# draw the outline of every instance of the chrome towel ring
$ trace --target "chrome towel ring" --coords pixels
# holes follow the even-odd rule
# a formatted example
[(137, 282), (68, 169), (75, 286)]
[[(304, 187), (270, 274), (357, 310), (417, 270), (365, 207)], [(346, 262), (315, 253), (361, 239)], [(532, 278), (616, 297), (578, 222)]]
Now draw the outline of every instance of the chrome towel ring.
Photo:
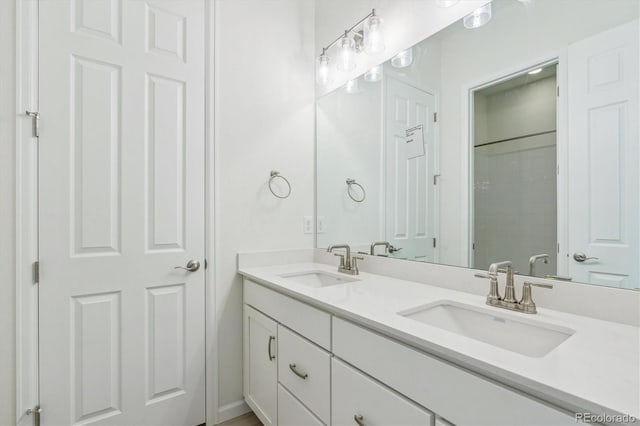
[[(348, 194), (350, 198), (354, 201), (359, 203), (364, 201), (366, 197), (366, 192), (362, 185), (358, 183), (357, 183), (355, 179), (347, 178), (346, 182), (348, 186), (347, 191)], [(360, 198), (354, 197), (354, 196), (351, 191), (354, 185), (359, 187), (362, 192), (362, 197)]]
[[(289, 181), (277, 171), (272, 170), (270, 173), (270, 178), (268, 184), (270, 190), (273, 195), (278, 198), (283, 199), (287, 198), (290, 196), (291, 192), (291, 186)], [(286, 194), (284, 195), (280, 195), (274, 191), (272, 184), (273, 182), (276, 178), (279, 178), (283, 180), (287, 185), (288, 189)]]

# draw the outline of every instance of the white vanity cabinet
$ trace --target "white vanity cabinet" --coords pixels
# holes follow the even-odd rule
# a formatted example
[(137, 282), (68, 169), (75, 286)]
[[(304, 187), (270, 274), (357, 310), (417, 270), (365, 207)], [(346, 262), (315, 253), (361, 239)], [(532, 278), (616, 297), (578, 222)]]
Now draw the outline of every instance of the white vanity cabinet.
[(245, 278), (244, 285), (245, 314), (244, 319), (244, 391), (246, 402), (266, 425), (417, 425), (440, 426), (465, 425), (575, 425), (574, 417), (539, 400), (385, 336), (253, 282)]
[(265, 426), (278, 425), (277, 415), (277, 322), (245, 304), (244, 309), (244, 339), (243, 362), (244, 368), (243, 383), (245, 400)]

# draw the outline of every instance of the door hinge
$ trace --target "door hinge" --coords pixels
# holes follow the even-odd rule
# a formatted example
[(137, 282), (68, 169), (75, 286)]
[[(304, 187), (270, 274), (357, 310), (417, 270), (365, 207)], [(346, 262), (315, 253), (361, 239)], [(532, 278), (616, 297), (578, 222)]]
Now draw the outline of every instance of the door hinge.
[(438, 121), (438, 113), (436, 112), (434, 112), (433, 117), (433, 121), (436, 122)]
[(433, 248), (436, 248), (437, 242), (436, 238), (434, 236), (433, 241)]
[(33, 262), (32, 266), (33, 278), (33, 282), (35, 283), (39, 283), (40, 279), (40, 272), (39, 261), (35, 261), (37, 262)]
[(40, 419), (42, 410), (40, 406), (41, 405), (37, 405), (33, 408), (29, 409), (26, 411), (26, 415), (32, 415), (34, 416), (34, 420), (33, 425), (36, 426), (40, 426), (41, 419), (40, 421)]
[(32, 128), (33, 136), (37, 138), (39, 137), (39, 131), (40, 113), (38, 112), (30, 111), (26, 110), (28, 111), (25, 111), (26, 115), (32, 118)]
[(560, 94), (559, 90), (559, 86), (557, 86), (557, 91), (556, 89), (557, 95), (558, 98)]
[(440, 177), (440, 174), (434, 174), (433, 179), (433, 184), (436, 185), (437, 185), (438, 178)]

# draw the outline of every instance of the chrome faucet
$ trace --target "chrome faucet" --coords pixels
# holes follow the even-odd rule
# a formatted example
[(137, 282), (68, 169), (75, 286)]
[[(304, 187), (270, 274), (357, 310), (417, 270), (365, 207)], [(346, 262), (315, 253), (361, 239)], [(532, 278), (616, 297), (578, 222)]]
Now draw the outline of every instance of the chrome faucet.
[(544, 264), (548, 264), (550, 260), (550, 256), (547, 254), (537, 254), (539, 255), (534, 255), (530, 257), (529, 262), (529, 276), (535, 276), (534, 272), (535, 268), (535, 265), (538, 260), (543, 260)]
[(357, 263), (358, 260), (364, 260), (364, 257), (360, 256), (351, 256), (351, 249), (349, 245), (345, 244), (339, 245), (332, 245), (327, 248), (327, 252), (331, 252), (335, 249), (345, 249), (346, 253), (344, 255), (339, 253), (334, 253), (334, 255), (340, 257), (340, 263), (338, 268), (338, 272), (354, 275), (358, 275), (359, 271)]
[(380, 242), (375, 242), (371, 244), (370, 249), (370, 255), (375, 255), (375, 247), (378, 246), (384, 246), (385, 248), (384, 254), (386, 255), (388, 252), (390, 247), (394, 247), (388, 242), (384, 241)]
[[(550, 289), (554, 287), (550, 284), (541, 284), (528, 282), (524, 282), (522, 298), (519, 302), (515, 297), (514, 276), (512, 262), (508, 261), (504, 261), (491, 264), (487, 274), (474, 274), (479, 278), (486, 278), (490, 280), (490, 288), (489, 293), (486, 298), (486, 304), (492, 306), (525, 313), (533, 314), (537, 313), (536, 306), (532, 298), (531, 286), (533, 286)], [(498, 283), (498, 272), (506, 272), (505, 296), (501, 297), (499, 292)], [(499, 268), (506, 267), (503, 269)]]

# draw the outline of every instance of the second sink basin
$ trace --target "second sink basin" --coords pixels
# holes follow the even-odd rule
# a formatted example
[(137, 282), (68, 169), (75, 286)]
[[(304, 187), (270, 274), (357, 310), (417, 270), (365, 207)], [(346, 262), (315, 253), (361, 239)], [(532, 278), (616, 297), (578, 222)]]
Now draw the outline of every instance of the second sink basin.
[(434, 303), (400, 312), (398, 314), (408, 318), (486, 343), (531, 357), (543, 357), (570, 337), (575, 331), (571, 329), (524, 318), (516, 319), (488, 309), (446, 300), (434, 302)]
[(324, 271), (307, 271), (303, 272), (299, 272), (280, 275), (280, 277), (290, 279), (304, 285), (317, 288), (358, 281), (357, 279), (344, 274), (335, 274)]

